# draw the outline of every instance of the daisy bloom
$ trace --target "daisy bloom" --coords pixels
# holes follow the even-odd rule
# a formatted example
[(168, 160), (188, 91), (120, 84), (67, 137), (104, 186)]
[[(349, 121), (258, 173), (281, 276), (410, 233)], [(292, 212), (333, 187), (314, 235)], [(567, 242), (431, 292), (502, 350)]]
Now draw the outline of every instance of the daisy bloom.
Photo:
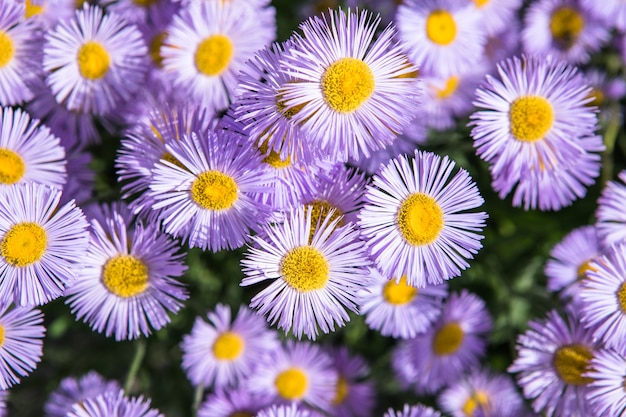
[(259, 363), (256, 372), (249, 377), (245, 384), (250, 392), (273, 398), (276, 404), (304, 404), (327, 411), (330, 410), (331, 404), (335, 394), (338, 376), (332, 365), (332, 358), (323, 351), (320, 346), (311, 343), (288, 340), (283, 348), (275, 349), (275, 354), (270, 360)]
[(168, 312), (175, 313), (182, 307), (182, 303), (188, 296), (180, 283), (175, 280), (185, 272), (186, 267), (183, 263), (183, 255), (177, 251), (178, 247), (168, 236), (160, 232), (154, 224), (145, 225), (141, 222), (135, 222), (114, 211), (106, 222), (101, 223), (96, 219), (91, 220), (91, 239), (78, 278), (66, 291), (66, 302), (78, 319), (87, 322), (92, 329), (109, 337), (114, 335), (116, 340), (127, 340), (149, 335), (153, 329), (158, 330), (170, 322)]
[(548, 279), (547, 288), (551, 292), (561, 291), (561, 297), (568, 299), (579, 300), (582, 279), (584, 280), (587, 272), (591, 270), (591, 262), (597, 258), (601, 253), (598, 240), (596, 227), (592, 226), (584, 226), (573, 230), (569, 233), (556, 245), (552, 249), (550, 253), (550, 258), (546, 264), (544, 271)]
[(517, 357), (508, 369), (509, 372), (518, 373), (517, 380), (523, 391), (524, 396), (531, 401), (534, 411), (548, 417), (571, 416), (583, 417), (591, 415), (589, 403), (585, 398), (590, 384), (593, 380), (586, 375), (597, 348), (591, 333), (583, 328), (579, 318), (570, 311), (564, 320), (556, 311), (552, 309), (545, 319), (533, 320), (528, 323), (529, 329), (517, 339)]
[(65, 151), (58, 138), (52, 135), (47, 127), (40, 124), (39, 120), (30, 118), (29, 114), (19, 109), (6, 108), (0, 108), (0, 119), (2, 128), (0, 132), (0, 187), (17, 183), (35, 182), (47, 185), (58, 189), (62, 188), (66, 180), (66, 170)]
[(82, 10), (77, 10), (74, 19), (60, 22), (52, 31), (47, 32), (44, 50), (43, 67), (48, 73), (46, 80), (58, 103), (64, 103), (68, 110), (104, 115), (113, 111), (123, 103), (129, 100), (142, 84), (147, 67), (147, 48), (138, 29), (115, 14), (109, 13), (105, 14), (101, 8), (85, 4)]
[(192, 2), (175, 16), (171, 24), (166, 30), (167, 36), (160, 50), (163, 61), (163, 70), (168, 73), (175, 88), (186, 91), (187, 95), (211, 110), (218, 111), (226, 109), (234, 94), (237, 87), (237, 75), (247, 60), (258, 50), (273, 42), (276, 32), (274, 8), (257, 9), (237, 3), (213, 1)]
[(417, 114), (416, 102), (420, 92), (415, 75), (416, 67), (412, 65), (400, 46), (393, 26), (389, 25), (373, 40), (381, 17), (373, 17), (368, 11), (332, 10), (326, 16), (309, 18), (299, 26), (303, 34), (292, 37), (294, 45), (285, 51), (282, 70), (295, 79), (282, 86), (281, 93), (286, 112), (294, 112), (290, 119), (299, 126), (308, 138), (309, 145), (332, 157), (335, 161), (344, 162), (351, 158), (358, 160), (392, 143)]
[(520, 416), (524, 407), (523, 402), (512, 379), (507, 375), (495, 374), (487, 370), (474, 369), (458, 381), (453, 383), (438, 396), (438, 403), (443, 411), (455, 417), (511, 417)]
[(368, 366), (362, 357), (350, 354), (346, 346), (334, 349), (330, 353), (337, 371), (338, 377), (335, 395), (332, 401), (331, 415), (338, 417), (366, 417), (370, 416), (374, 407), (375, 389), (373, 381), (363, 380), (368, 376), (369, 372)]
[(624, 416), (626, 412), (626, 389), (624, 382), (626, 379), (626, 357), (613, 350), (600, 349), (591, 360), (589, 364), (590, 370), (584, 375), (592, 379), (587, 394), (587, 398), (591, 405), (592, 410), (596, 416)]
[(476, 9), (480, 16), (480, 28), (485, 32), (487, 36), (498, 36), (503, 32), (511, 30), (510, 25), (512, 21), (516, 19), (516, 16), (522, 6), (522, 0), (465, 0), (468, 4)]
[(108, 381), (95, 371), (91, 371), (79, 378), (69, 377), (63, 379), (57, 388), (50, 395), (44, 407), (46, 417), (65, 417), (75, 403), (87, 400), (106, 392), (117, 392), (121, 389), (117, 381)]
[(34, 22), (28, 19), (24, 19), (25, 7), (23, 3), (10, 0), (0, 0), (0, 106), (6, 106), (17, 105), (34, 97), (32, 86), (40, 78), (41, 58), (41, 37)]
[(0, 277), (0, 301), (23, 306), (41, 305), (62, 295), (66, 287), (75, 277), (84, 260), (84, 255), (88, 242), (87, 223), (81, 210), (72, 201), (60, 206), (61, 192), (37, 183), (26, 183), (0, 188)]
[(311, 415), (310, 411), (303, 409), (298, 408), (296, 404), (292, 403), (291, 405), (273, 405), (267, 408), (260, 411), (256, 414), (256, 417), (310, 417)]
[(626, 170), (622, 170), (618, 175), (619, 180), (609, 181), (605, 186), (598, 200), (598, 207), (595, 214), (597, 221), (596, 225), (601, 243), (603, 247), (608, 248), (616, 244), (626, 240), (626, 213), (624, 209), (626, 202)]
[(365, 203), (358, 216), (362, 234), (366, 240), (373, 259), (383, 275), (399, 279), (404, 276), (408, 285), (418, 287), (441, 284), (445, 280), (457, 276), (469, 266), (466, 259), (471, 259), (482, 246), (480, 240), (484, 237), (479, 234), (484, 226), (487, 214), (483, 212), (465, 212), (481, 206), (484, 201), (467, 171), (461, 169), (450, 179), (455, 163), (430, 152), (415, 151), (413, 159), (401, 156), (392, 160), (375, 175), (365, 194)]
[(465, 290), (460, 293), (452, 293), (444, 304), (441, 315), (431, 328), (412, 339), (403, 340), (397, 347), (392, 359), (392, 366), (397, 375), (408, 385), (413, 385), (417, 393), (432, 393), (458, 379), (466, 372), (477, 365), (486, 348), (486, 337), (492, 326), (492, 322), (483, 300)]
[(94, 397), (75, 403), (65, 417), (110, 417), (114, 416), (135, 417), (164, 417), (158, 410), (150, 408), (150, 400), (142, 397), (125, 397), (122, 388), (117, 391), (106, 392)]
[(191, 246), (216, 251), (241, 247), (246, 242), (250, 229), (256, 229), (267, 220), (270, 208), (254, 201), (252, 194), (272, 192), (268, 185), (268, 173), (261, 164), (260, 157), (237, 135), (226, 132), (216, 133), (210, 130), (190, 134), (166, 144), (166, 152), (179, 162), (173, 163), (167, 158), (159, 160), (153, 168), (149, 194), (155, 201), (152, 207), (159, 211), (159, 217), (166, 232), (176, 237), (180, 237)]
[(372, 284), (359, 293), (360, 299), (360, 313), (365, 316), (365, 321), (369, 328), (380, 331), (383, 336), (408, 339), (426, 331), (440, 315), (443, 301), (448, 296), (447, 285), (430, 285), (420, 289), (408, 285), (405, 276), (397, 280), (392, 277), (386, 278), (375, 268), (369, 268)]
[(524, 52), (532, 55), (545, 56), (550, 55), (556, 60), (562, 60), (574, 64), (587, 63), (590, 59), (591, 54), (598, 51), (610, 38), (609, 28), (600, 20), (596, 18), (582, 5), (580, 0), (538, 0), (529, 7), (524, 17), (524, 28), (521, 35)]
[(235, 388), (219, 389), (212, 393), (206, 396), (198, 411), (198, 417), (228, 417), (240, 415), (243, 416), (254, 416), (265, 407), (270, 405), (272, 399), (265, 396), (251, 394), (245, 387), (241, 386)]
[(244, 275), (241, 286), (249, 286), (269, 279), (273, 282), (252, 298), (250, 306), (258, 309), (259, 314), (266, 315), (268, 321), (300, 338), (303, 334), (315, 340), (319, 329), (324, 333), (329, 333), (342, 326), (350, 319), (346, 310), (357, 312), (357, 292), (368, 284), (365, 268), (369, 265), (363, 243), (359, 238), (359, 232), (351, 224), (341, 227), (337, 226), (340, 219), (331, 220), (332, 212), (321, 219), (312, 235), (312, 209), (299, 208), (290, 213), (283, 223), (264, 227), (262, 234), (251, 237), (254, 245), (249, 248), (241, 262)]
[(446, 77), (458, 74), (470, 69), (482, 59), (485, 42), (485, 31), (480, 29), (479, 24), (482, 24), (481, 16), (474, 7), (470, 7), (468, 0), (406, 0), (398, 7), (395, 19), (398, 27), (399, 37), (404, 43), (411, 62), (419, 63), (421, 71), (437, 76)]
[(21, 378), (27, 376), (36, 368), (42, 357), (43, 338), (45, 334), (45, 328), (43, 324), (43, 315), (39, 310), (28, 307), (10, 307), (10, 303), (0, 303), (0, 389), (5, 390), (14, 385), (19, 383)]
[(626, 347), (623, 342), (626, 338), (626, 241), (612, 247), (608, 253), (591, 261), (586, 272), (586, 279), (582, 282), (580, 294), (582, 307), (581, 316), (583, 324), (592, 331), (594, 337), (602, 340), (606, 347), (612, 348), (626, 353)]
[(263, 318), (256, 315), (245, 306), (241, 306), (235, 318), (231, 321), (231, 308), (219, 303), (214, 311), (207, 313), (208, 323), (201, 318), (197, 318), (190, 333), (184, 337), (181, 345), (182, 355), (182, 367), (187, 376), (194, 386), (201, 385), (205, 387), (226, 388), (236, 386), (251, 375), (258, 364), (267, 359), (268, 355), (278, 348), (279, 343), (275, 332), (267, 328), (266, 322)]
[(441, 417), (441, 413), (430, 407), (421, 404), (411, 405), (405, 404), (402, 410), (398, 411), (395, 411), (391, 408), (385, 413), (383, 417)]
[(37, 25), (45, 30), (52, 28), (59, 22), (64, 20), (71, 19), (74, 14), (76, 9), (80, 4), (73, 0), (24, 0), (24, 15), (27, 20), (33, 20)]

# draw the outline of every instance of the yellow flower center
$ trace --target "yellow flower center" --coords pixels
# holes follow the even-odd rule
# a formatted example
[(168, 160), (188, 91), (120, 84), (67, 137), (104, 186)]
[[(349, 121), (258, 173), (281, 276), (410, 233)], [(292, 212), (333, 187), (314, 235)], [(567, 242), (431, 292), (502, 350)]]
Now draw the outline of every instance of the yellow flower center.
[(624, 282), (620, 287), (616, 294), (618, 301), (619, 304), (623, 312), (626, 313), (626, 282)]
[(354, 58), (347, 57), (339, 59), (328, 67), (322, 76), (321, 85), (323, 96), (330, 108), (339, 113), (350, 113), (356, 111), (367, 101), (374, 91), (375, 85), (374, 75), (371, 69), (364, 61)]
[(441, 356), (449, 355), (454, 353), (461, 347), (464, 337), (464, 332), (459, 324), (455, 322), (450, 322), (441, 327), (436, 333), (433, 342), (433, 350), (436, 355)]
[(550, 102), (544, 98), (539, 96), (525, 96), (517, 99), (510, 105), (509, 116), (511, 134), (518, 140), (524, 142), (534, 142), (543, 138), (549, 131), (552, 127), (554, 122), (554, 113), (553, 108)]
[(587, 347), (579, 344), (574, 344), (561, 347), (554, 352), (553, 361), (553, 365), (558, 375), (565, 383), (575, 385), (586, 385), (593, 381), (593, 378), (584, 377), (582, 374), (589, 370), (589, 362), (594, 356)]
[(458, 87), (459, 83), (459, 77), (452, 76), (447, 79), (444, 89), (434, 88), (437, 97), (442, 100), (448, 98), (453, 95), (456, 91)]
[(288, 167), (291, 165), (289, 154), (284, 160), (280, 158), (280, 154), (272, 149), (268, 155), (268, 146), (266, 141), (259, 147), (259, 151), (262, 155), (266, 155), (262, 161), (263, 162), (273, 167), (273, 168), (280, 169)]
[(400, 281), (397, 284), (395, 280), (391, 280), (386, 283), (383, 288), (383, 298), (389, 303), (395, 305), (403, 305), (408, 303), (414, 299), (418, 292), (417, 288), (408, 285), (407, 283), (406, 276), (402, 276)]
[(234, 53), (234, 47), (230, 38), (225, 35), (220, 34), (216, 34), (208, 37), (201, 41), (196, 50), (194, 58), (196, 67), (198, 71), (208, 76), (217, 76), (227, 69)]
[(306, 102), (287, 108), (285, 101), (282, 93), (278, 93), (276, 97), (276, 105), (279, 112), (285, 116), (285, 118), (290, 119), (295, 115), (301, 111), (303, 107), (307, 104)]
[(145, 263), (131, 255), (119, 255), (109, 259), (103, 267), (102, 278), (104, 284), (110, 292), (120, 297), (126, 298), (135, 296), (145, 291), (148, 286), (148, 282), (149, 278), (147, 265)]
[(592, 88), (592, 90), (589, 95), (588, 97), (593, 99), (585, 105), (592, 107), (599, 107), (603, 105), (605, 101), (605, 97), (604, 94), (601, 89), (597, 88)]
[(463, 406), (462, 411), (466, 417), (473, 417), (477, 409), (484, 410), (489, 407), (489, 398), (486, 392), (482, 391), (474, 391), (470, 396), (465, 402)]
[(5, 330), (4, 326), (0, 324), (0, 348), (3, 346), (5, 338)]
[(232, 361), (238, 358), (242, 353), (245, 346), (244, 340), (238, 334), (231, 332), (224, 332), (217, 337), (212, 347), (214, 356), (219, 360), (226, 361)]
[(398, 211), (397, 218), (398, 226), (402, 235), (407, 242), (414, 246), (420, 246), (429, 244), (435, 241), (438, 237), (444, 225), (444, 220), (443, 211), (435, 199), (428, 195), (423, 193), (415, 193), (410, 195), (402, 202)]
[(309, 246), (302, 246), (292, 249), (283, 256), (280, 266), (280, 272), (287, 284), (299, 292), (306, 292), (323, 289), (328, 281), (330, 269), (329, 264), (324, 255), (316, 248)]
[(287, 400), (295, 401), (303, 398), (307, 391), (308, 387), (308, 378), (306, 373), (298, 367), (292, 367), (280, 373), (275, 379), (274, 384), (280, 396)]
[(230, 414), (228, 417), (254, 417), (255, 415), (254, 413), (243, 411), (237, 411), (235, 412)]
[(477, 8), (481, 8), (488, 4), (491, 1), (489, 0), (473, 0), (474, 3)]
[(99, 43), (95, 41), (88, 41), (80, 47), (77, 56), (77, 61), (80, 73), (85, 79), (95, 80), (104, 77), (110, 66), (110, 56), (106, 49)]
[(148, 7), (153, 4), (156, 3), (156, 0), (132, 0), (134, 4), (140, 7)]
[(444, 10), (436, 10), (431, 12), (426, 21), (426, 32), (427, 36), (432, 42), (442, 46), (445, 46), (451, 44), (455, 40), (457, 32), (457, 27), (453, 16), (448, 12)]
[(560, 47), (567, 49), (574, 45), (585, 25), (584, 17), (577, 11), (570, 7), (564, 6), (555, 10), (551, 16), (550, 25), (550, 30), (553, 37)]
[(161, 54), (161, 47), (163, 46), (164, 42), (168, 35), (164, 30), (153, 37), (150, 43), (149, 48), (149, 52), (150, 56), (157, 67), (162, 68), (163, 58)]
[(4, 184), (8, 185), (16, 183), (23, 177), (26, 167), (23, 160), (20, 155), (13, 151), (5, 148), (0, 148), (0, 184)]
[(31, 0), (26, 0), (25, 3), (25, 18), (27, 19), (39, 14), (43, 13), (45, 3), (39, 4), (33, 4)]
[(171, 163), (182, 169), (187, 169), (184, 164), (183, 164), (175, 157), (170, 153), (169, 152), (165, 152), (161, 157), (160, 159)]
[(46, 251), (47, 245), (47, 234), (44, 228), (38, 224), (30, 222), (24, 222), (13, 225), (7, 232), (2, 240), (0, 247), (1, 254), (5, 259), (8, 264), (18, 267), (24, 267), (39, 261)]
[[(342, 212), (335, 206), (324, 200), (315, 200), (305, 206), (305, 212), (307, 212), (310, 208), (311, 212), (311, 229), (309, 237), (309, 242), (311, 242), (314, 234), (317, 229), (318, 221), (321, 225), (321, 223), (326, 216), (334, 209), (333, 213), (330, 216), (329, 223), (333, 221), (342, 216)], [(338, 221), (337, 225), (340, 226), (344, 225), (343, 218)]]
[(343, 376), (339, 376), (336, 387), (335, 396), (332, 401), (332, 404), (336, 406), (342, 404), (346, 398), (349, 392), (349, 385), (347, 381)]
[(0, 68), (2, 68), (9, 64), (12, 59), (14, 55), (15, 51), (14, 43), (11, 37), (4, 31), (0, 30)]
[(218, 171), (208, 171), (199, 175), (192, 185), (191, 190), (192, 199), (200, 206), (206, 209), (213, 210), (225, 210), (231, 208), (238, 198), (238, 189), (235, 180), (230, 176)]
[(584, 262), (578, 267), (577, 272), (577, 278), (578, 280), (582, 280), (586, 278), (586, 273), (589, 271), (596, 271), (596, 269), (590, 266), (592, 260), (587, 260), (589, 261)]

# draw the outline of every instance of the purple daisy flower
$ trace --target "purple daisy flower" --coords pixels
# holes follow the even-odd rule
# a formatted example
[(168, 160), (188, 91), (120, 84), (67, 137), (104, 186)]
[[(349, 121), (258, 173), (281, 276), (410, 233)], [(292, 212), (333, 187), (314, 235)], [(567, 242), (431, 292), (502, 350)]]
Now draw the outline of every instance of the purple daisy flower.
[(485, 31), (479, 28), (481, 14), (465, 0), (406, 0), (398, 7), (395, 19), (397, 23), (400, 38), (404, 43), (411, 62), (419, 63), (421, 71), (437, 76), (446, 77), (462, 73), (470, 69), (482, 59), (485, 42)]
[(505, 32), (510, 30), (511, 22), (515, 20), (518, 13), (522, 6), (522, 0), (500, 0), (496, 1), (488, 0), (470, 0), (466, 2), (476, 9), (480, 16), (480, 28), (485, 32), (487, 36), (498, 36)]
[(268, 173), (261, 164), (260, 157), (251, 149), (245, 146), (240, 136), (226, 132), (215, 133), (210, 130), (183, 136), (180, 140), (166, 143), (166, 151), (179, 162), (175, 163), (162, 159), (154, 165), (149, 195), (156, 200), (152, 208), (159, 211), (159, 217), (166, 232), (176, 237), (181, 237), (191, 246), (216, 251), (241, 247), (247, 240), (250, 229), (256, 229), (268, 219), (269, 207), (258, 204), (252, 197), (253, 193), (258, 194), (272, 191), (268, 186)]
[(134, 223), (117, 212), (112, 212), (111, 217), (101, 224), (96, 218), (91, 223), (91, 240), (78, 278), (66, 291), (66, 302), (78, 319), (85, 321), (93, 330), (119, 340), (134, 339), (142, 335), (146, 336), (170, 322), (168, 312), (175, 313), (182, 307), (181, 301), (187, 299), (188, 295), (176, 278), (182, 276), (187, 267), (183, 264), (183, 255), (177, 252), (178, 245), (166, 235), (160, 232), (154, 224), (145, 226), (140, 222)]
[(290, 331), (300, 339), (303, 334), (315, 340), (319, 329), (324, 333), (330, 333), (350, 320), (346, 309), (357, 312), (357, 292), (368, 284), (366, 269), (369, 264), (363, 243), (359, 238), (359, 232), (351, 224), (341, 227), (337, 226), (340, 219), (331, 220), (332, 212), (321, 218), (312, 234), (312, 209), (299, 208), (288, 215), (284, 223), (265, 227), (262, 235), (252, 236), (255, 246), (250, 247), (241, 262), (244, 275), (241, 286), (252, 285), (269, 279), (272, 283), (252, 298), (250, 306), (259, 310), (259, 314), (267, 315), (267, 320), (286, 331)]
[(262, 395), (255, 395), (251, 393), (244, 387), (241, 386), (236, 388), (220, 389), (208, 395), (198, 410), (198, 417), (216, 417), (249, 416), (256, 416), (260, 410), (271, 404), (272, 399)]
[(42, 357), (43, 338), (46, 330), (43, 324), (43, 315), (39, 310), (27, 307), (17, 307), (9, 308), (11, 303), (0, 303), (0, 390), (5, 390), (14, 385), (19, 383), (21, 378), (27, 376), (36, 368)]
[(124, 396), (124, 391), (122, 389), (115, 391), (105, 392), (95, 397), (91, 398), (75, 403), (65, 417), (110, 417), (114, 416), (135, 417), (164, 417), (158, 410), (150, 408), (150, 400), (142, 397), (143, 396), (129, 398)]
[(0, 187), (19, 183), (34, 182), (47, 185), (58, 189), (62, 188), (66, 180), (66, 170), (65, 151), (58, 138), (52, 135), (47, 127), (40, 124), (39, 120), (30, 118), (29, 114), (19, 109), (6, 108), (0, 108), (0, 121), (2, 128), (0, 132)]
[(415, 287), (440, 284), (445, 280), (457, 276), (469, 266), (466, 259), (471, 259), (482, 246), (480, 240), (484, 237), (479, 234), (484, 226), (487, 214), (483, 212), (465, 212), (481, 206), (484, 200), (480, 195), (477, 187), (466, 170), (461, 169), (450, 179), (455, 163), (446, 157), (442, 158), (430, 152), (415, 151), (413, 159), (401, 156), (391, 161), (375, 176), (365, 195), (365, 204), (358, 216), (363, 236), (367, 241), (373, 259), (383, 275), (398, 278), (405, 276), (408, 284)]
[(370, 286), (359, 293), (360, 299), (360, 313), (366, 317), (365, 321), (369, 328), (380, 331), (382, 335), (405, 339), (412, 338), (426, 331), (440, 315), (443, 301), (448, 295), (447, 285), (430, 285), (419, 289), (408, 285), (404, 276), (399, 281), (392, 277), (386, 278), (375, 268), (370, 268), (370, 278), (373, 282)]
[(533, 320), (528, 323), (529, 329), (517, 339), (518, 356), (507, 370), (513, 373), (518, 373), (517, 380), (526, 398), (532, 401), (533, 410), (548, 417), (576, 416), (580, 417), (592, 415), (589, 404), (585, 397), (588, 391), (588, 386), (593, 380), (585, 375), (590, 368), (590, 362), (596, 351), (596, 345), (590, 331), (584, 329), (577, 316), (570, 312), (564, 320), (556, 311), (552, 309), (545, 319)]
[(598, 51), (610, 38), (609, 28), (586, 9), (580, 0), (540, 0), (533, 3), (528, 9), (524, 17), (524, 28), (521, 35), (524, 50), (527, 54), (542, 56), (551, 56), (558, 61), (566, 61), (573, 64), (587, 63), (590, 59), (591, 54)]
[(481, 356), (485, 354), (487, 333), (491, 330), (491, 319), (486, 309), (484, 301), (476, 296), (464, 290), (459, 294), (454, 293), (446, 300), (440, 317), (430, 329), (412, 339), (403, 340), (397, 347), (392, 359), (392, 367), (403, 384), (414, 386), (416, 393), (432, 393), (455, 381), (470, 369), (477, 366)]
[(338, 417), (370, 417), (374, 407), (375, 395), (375, 388), (373, 382), (365, 380), (369, 373), (369, 369), (366, 362), (362, 357), (350, 354), (346, 347), (341, 347), (330, 351), (338, 377), (335, 395), (332, 401), (331, 415)]
[(71, 18), (74, 14), (77, 7), (76, 0), (25, 0), (24, 3), (25, 8), (24, 15), (27, 20), (33, 20), (41, 28), (45, 31), (50, 29), (60, 22)]
[(270, 407), (262, 410), (257, 413), (256, 417), (311, 417), (311, 411), (304, 409), (300, 409), (294, 402), (290, 405), (273, 405)]
[(241, 306), (235, 318), (231, 321), (231, 308), (222, 304), (218, 304), (213, 312), (207, 314), (208, 322), (198, 317), (195, 322), (190, 334), (185, 336), (181, 345), (182, 355), (182, 367), (188, 378), (194, 386), (201, 385), (205, 387), (225, 388), (232, 387), (240, 384), (253, 373), (256, 366), (268, 358), (271, 353), (279, 347), (277, 336), (273, 330), (268, 329), (264, 319), (256, 315), (245, 306)]
[(281, 90), (286, 112), (294, 112), (290, 119), (299, 126), (308, 138), (309, 145), (332, 157), (334, 161), (343, 162), (351, 158), (358, 160), (390, 144), (417, 114), (416, 101), (420, 94), (419, 85), (414, 74), (416, 67), (410, 64), (400, 45), (393, 25), (388, 26), (373, 40), (381, 17), (373, 17), (368, 11), (330, 10), (328, 16), (312, 17), (301, 24), (302, 36), (297, 35), (292, 38), (294, 45), (285, 51), (282, 70), (296, 80), (284, 84)]
[(601, 253), (597, 236), (597, 229), (593, 226), (583, 226), (572, 231), (565, 236), (558, 244), (554, 246), (550, 253), (550, 258), (546, 264), (544, 271), (548, 279), (547, 288), (551, 292), (561, 291), (561, 298), (570, 299), (574, 302), (578, 304), (580, 293), (582, 280), (584, 280), (587, 272), (591, 270), (590, 263), (598, 257)]
[(118, 106), (130, 99), (142, 84), (147, 68), (147, 48), (138, 29), (115, 14), (105, 13), (98, 7), (85, 4), (82, 10), (77, 10), (74, 19), (60, 22), (52, 31), (47, 33), (44, 49), (43, 67), (48, 73), (46, 81), (55, 97), (57, 102), (65, 104), (68, 110), (93, 113), (103, 115), (113, 112)]
[(594, 337), (602, 340), (606, 347), (613, 348), (626, 354), (626, 346), (624, 342), (626, 338), (626, 243), (623, 242), (614, 246), (605, 255), (598, 257), (591, 261), (586, 275), (587, 279), (582, 282), (580, 294), (581, 304), (581, 318), (584, 325), (592, 331)]
[(438, 403), (443, 411), (450, 414), (454, 417), (521, 417), (524, 407), (523, 402), (512, 379), (507, 375), (495, 374), (486, 370), (474, 369), (460, 380), (453, 383), (438, 396)]
[(600, 349), (596, 354), (589, 362), (589, 370), (584, 376), (592, 379), (587, 394), (587, 398), (590, 402), (593, 413), (597, 416), (618, 416), (623, 417), (626, 412), (626, 389), (624, 382), (626, 379), (626, 357), (613, 350)]
[(60, 383), (56, 390), (51, 393), (44, 407), (46, 417), (65, 417), (75, 403), (84, 401), (97, 396), (106, 392), (113, 392), (117, 393), (121, 388), (117, 381), (108, 381), (95, 371), (91, 371), (79, 378), (69, 377), (63, 379)]
[(441, 417), (441, 413), (430, 407), (421, 404), (411, 405), (405, 404), (402, 410), (398, 411), (395, 411), (391, 408), (385, 413), (383, 417)]
[(10, 0), (0, 0), (0, 106), (11, 106), (30, 100), (34, 95), (32, 89), (37, 80), (41, 78), (41, 36), (33, 19), (24, 19), (25, 7), (23, 3)]
[(82, 212), (72, 201), (60, 206), (61, 192), (37, 183), (26, 183), (0, 188), (0, 277), (0, 301), (23, 306), (42, 305), (62, 295), (67, 285), (73, 281), (84, 260), (83, 256), (88, 244), (87, 223)]
[(626, 4), (620, 0), (606, 0), (600, 3), (595, 0), (580, 0), (582, 6), (586, 8), (589, 12), (591, 14), (604, 21), (604, 23), (608, 24), (610, 28), (616, 28), (620, 33), (626, 31)]
[(596, 225), (599, 237), (604, 248), (608, 248), (616, 244), (626, 240), (626, 211), (623, 209), (626, 204), (626, 170), (622, 170), (618, 175), (620, 181), (609, 181), (605, 186), (598, 201), (598, 207), (595, 214), (597, 219)]
[(338, 378), (337, 374), (333, 367), (331, 357), (322, 351), (321, 347), (311, 343), (288, 340), (283, 348), (277, 349), (272, 359), (259, 364), (255, 373), (248, 378), (246, 385), (253, 394), (263, 395), (273, 398), (276, 404), (286, 404), (291, 403), (307, 405), (327, 411), (331, 410), (331, 404), (334, 397)]

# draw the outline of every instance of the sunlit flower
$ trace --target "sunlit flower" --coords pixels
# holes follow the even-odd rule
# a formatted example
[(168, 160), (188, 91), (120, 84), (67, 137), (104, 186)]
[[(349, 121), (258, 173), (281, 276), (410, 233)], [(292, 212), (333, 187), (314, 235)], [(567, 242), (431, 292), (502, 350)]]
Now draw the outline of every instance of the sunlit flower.
[(75, 403), (83, 401), (90, 398), (93, 398), (105, 392), (118, 392), (120, 388), (118, 381), (107, 380), (94, 371), (91, 371), (79, 378), (67, 377), (62, 380), (57, 388), (50, 395), (45, 405), (45, 413), (46, 417), (65, 417)]
[(150, 400), (142, 398), (144, 396), (134, 397), (125, 397), (122, 388), (117, 391), (108, 391), (97, 396), (75, 403), (65, 417), (110, 417), (114, 416), (135, 417), (164, 417), (158, 410), (150, 408)]
[(599, 349), (589, 363), (589, 370), (584, 376), (592, 379), (586, 395), (591, 404), (591, 408), (595, 415), (600, 416), (623, 416), (626, 411), (626, 389), (624, 382), (626, 379), (626, 356), (613, 350)]
[(331, 414), (336, 417), (366, 417), (371, 416), (375, 403), (375, 389), (373, 381), (365, 380), (369, 373), (369, 369), (366, 362), (362, 357), (351, 354), (345, 346), (331, 350), (331, 356), (338, 374), (335, 396), (332, 401)]

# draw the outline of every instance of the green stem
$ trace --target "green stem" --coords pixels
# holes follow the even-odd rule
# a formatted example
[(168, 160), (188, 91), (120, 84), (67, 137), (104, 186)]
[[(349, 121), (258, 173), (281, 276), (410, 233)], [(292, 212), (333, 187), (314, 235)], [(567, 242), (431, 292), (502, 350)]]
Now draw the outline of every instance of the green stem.
[(194, 395), (194, 399), (192, 407), (192, 415), (197, 416), (197, 413), (199, 409), (203, 398), (204, 392), (204, 386), (201, 384), (196, 387), (196, 389)]
[(138, 339), (135, 343), (135, 353), (129, 370), (126, 379), (124, 386), (124, 390), (126, 394), (128, 394), (134, 383), (139, 369), (145, 355), (146, 349), (146, 343), (144, 339)]
[(613, 178), (613, 153), (615, 144), (618, 136), (620, 125), (620, 121), (619, 104), (614, 102), (608, 110), (610, 112), (609, 121), (605, 129), (604, 140), (605, 150), (602, 156), (602, 172), (601, 181), (602, 187), (607, 182)]

